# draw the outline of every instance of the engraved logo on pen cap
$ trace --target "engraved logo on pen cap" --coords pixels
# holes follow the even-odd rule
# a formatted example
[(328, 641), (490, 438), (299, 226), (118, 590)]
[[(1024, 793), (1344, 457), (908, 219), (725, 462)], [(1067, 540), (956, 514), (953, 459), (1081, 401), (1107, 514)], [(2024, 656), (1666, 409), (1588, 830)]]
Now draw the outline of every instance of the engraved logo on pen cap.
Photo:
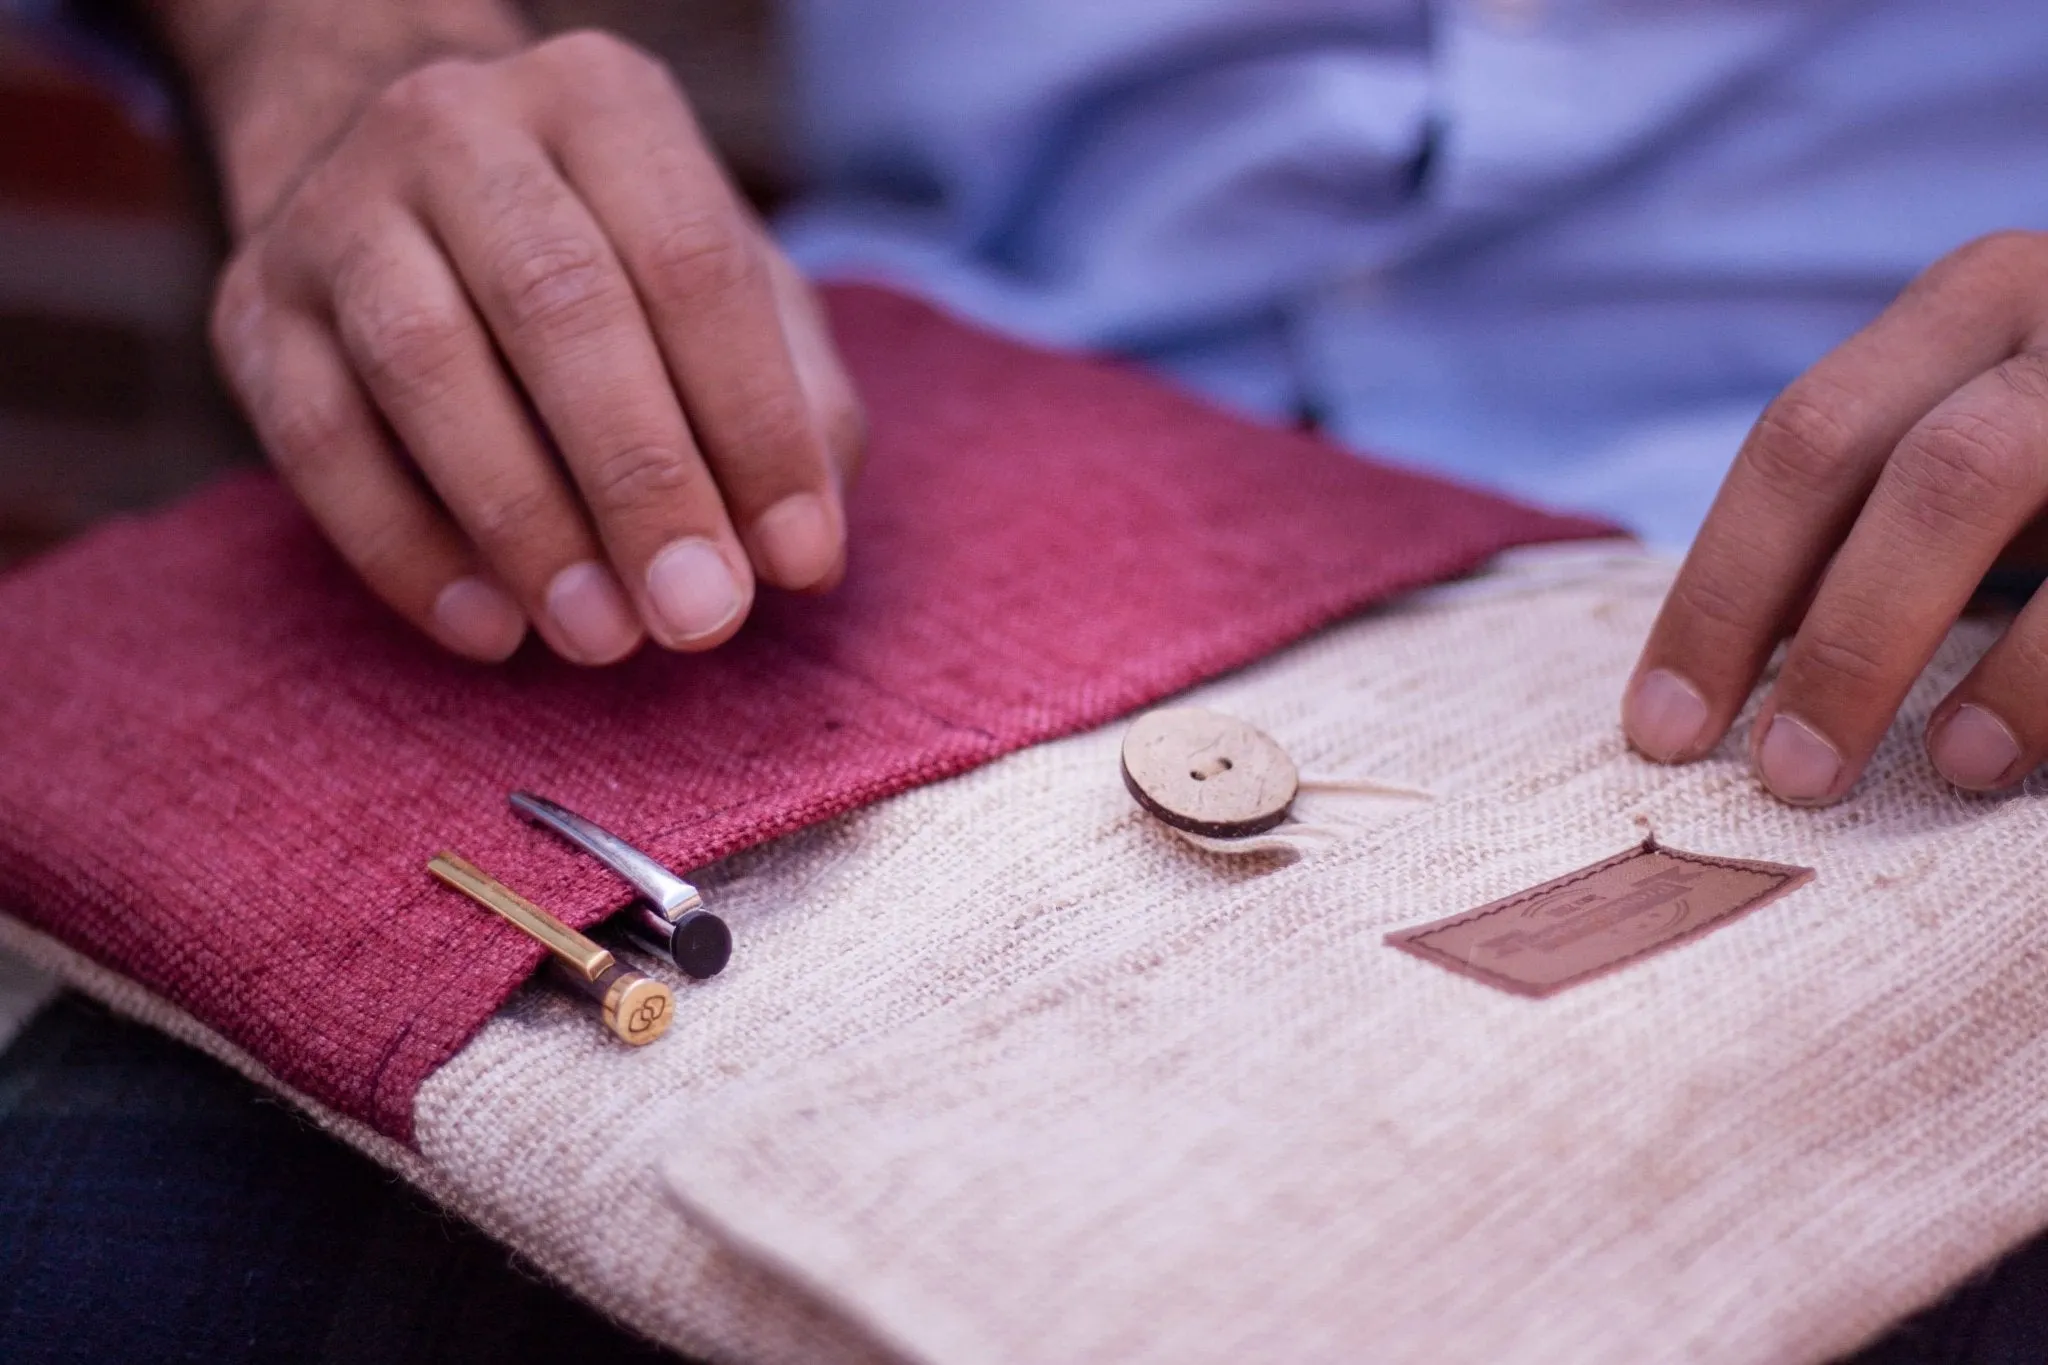
[(1685, 852), (1660, 846), (1653, 839), (1618, 856), (1461, 914), (1387, 935), (1388, 944), (1500, 989), (1528, 996), (1549, 995), (1710, 930), (1804, 884), (1814, 873), (1806, 867)]
[(662, 1022), (667, 1014), (668, 998), (664, 996), (652, 996), (632, 1004), (627, 1014), (627, 1030), (636, 1036), (644, 1033)]

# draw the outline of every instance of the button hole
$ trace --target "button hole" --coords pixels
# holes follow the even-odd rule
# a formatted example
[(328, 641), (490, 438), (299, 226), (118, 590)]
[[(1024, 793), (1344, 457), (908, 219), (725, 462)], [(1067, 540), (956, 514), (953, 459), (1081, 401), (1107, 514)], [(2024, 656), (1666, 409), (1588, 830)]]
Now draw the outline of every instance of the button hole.
[(1228, 771), (1234, 766), (1228, 757), (1218, 757), (1202, 768), (1192, 769), (1189, 775), (1193, 780), (1204, 781), (1223, 772)]

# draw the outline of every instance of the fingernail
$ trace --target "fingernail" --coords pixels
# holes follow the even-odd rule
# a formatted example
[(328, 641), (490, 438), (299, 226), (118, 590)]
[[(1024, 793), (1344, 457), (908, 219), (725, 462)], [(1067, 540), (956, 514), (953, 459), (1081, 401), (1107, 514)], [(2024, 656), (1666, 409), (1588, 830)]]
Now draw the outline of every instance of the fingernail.
[(445, 642), (462, 654), (485, 662), (501, 661), (516, 650), (526, 631), (526, 618), (516, 602), (504, 590), (481, 578), (470, 576), (453, 581), (439, 593), (432, 612)]
[(562, 570), (552, 580), (546, 594), (548, 610), (577, 663), (598, 664), (610, 663), (630, 652), (639, 639), (638, 625), (626, 599), (609, 570), (595, 562), (585, 560)]
[(1838, 751), (1815, 731), (1793, 717), (1780, 714), (1773, 719), (1758, 753), (1758, 765), (1765, 785), (1782, 800), (1799, 803), (1820, 801), (1831, 794), (1842, 767)]
[(1973, 703), (1960, 706), (1934, 736), (1929, 746), (1934, 765), (1945, 779), (1957, 786), (1973, 790), (1991, 790), (2003, 785), (2006, 774), (2021, 759), (2021, 748), (2010, 729), (1992, 712)]
[(824, 500), (814, 493), (800, 493), (789, 496), (768, 509), (754, 522), (753, 541), (766, 562), (767, 577), (780, 586), (793, 589), (807, 587), (826, 577), (836, 565), (839, 555), (838, 534)]
[(671, 643), (681, 643), (712, 634), (727, 624), (742, 608), (742, 592), (722, 554), (712, 542), (699, 536), (673, 541), (655, 556), (646, 574), (649, 597)]
[(1708, 707), (1699, 692), (1675, 673), (1659, 668), (1643, 674), (1631, 689), (1624, 706), (1624, 728), (1637, 749), (1654, 760), (1667, 763), (1695, 748), (1708, 719)]

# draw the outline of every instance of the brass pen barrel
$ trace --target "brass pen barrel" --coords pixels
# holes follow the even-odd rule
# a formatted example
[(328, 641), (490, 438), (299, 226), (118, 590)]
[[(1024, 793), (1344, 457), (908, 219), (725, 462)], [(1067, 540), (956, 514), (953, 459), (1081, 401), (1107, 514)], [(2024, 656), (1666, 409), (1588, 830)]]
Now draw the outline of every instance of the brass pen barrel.
[(607, 967), (614, 965), (612, 953), (452, 852), (443, 850), (430, 859), (428, 870), (441, 881), (492, 910), (547, 947), (555, 957), (593, 983)]
[(427, 869), (440, 881), (496, 913), (545, 946), (553, 957), (553, 967), (566, 983), (598, 1005), (604, 1024), (621, 1039), (636, 1046), (652, 1042), (666, 1031), (673, 1014), (673, 995), (665, 984), (620, 965), (607, 950), (459, 856), (445, 850), (432, 857)]

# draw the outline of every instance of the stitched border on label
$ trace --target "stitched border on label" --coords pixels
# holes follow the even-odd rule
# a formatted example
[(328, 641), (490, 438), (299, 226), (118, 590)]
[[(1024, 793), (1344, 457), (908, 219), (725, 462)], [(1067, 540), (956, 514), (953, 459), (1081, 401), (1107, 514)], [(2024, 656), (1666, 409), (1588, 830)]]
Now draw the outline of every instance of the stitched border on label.
[[(1455, 973), (1518, 996), (1541, 999), (1600, 977), (1648, 956), (1691, 941), (1807, 884), (1816, 876), (1814, 869), (1793, 865), (1696, 853), (1660, 845), (1653, 835), (1638, 846), (1581, 869), (1452, 916), (1387, 933), (1384, 943)], [(1528, 981), (1481, 965), (1429, 941), (1436, 936), (1519, 908), (1538, 898), (1546, 898), (1629, 862), (1652, 854), (1717, 870), (1759, 874), (1774, 879), (1763, 890), (1727, 906), (1686, 927), (1554, 981)]]

